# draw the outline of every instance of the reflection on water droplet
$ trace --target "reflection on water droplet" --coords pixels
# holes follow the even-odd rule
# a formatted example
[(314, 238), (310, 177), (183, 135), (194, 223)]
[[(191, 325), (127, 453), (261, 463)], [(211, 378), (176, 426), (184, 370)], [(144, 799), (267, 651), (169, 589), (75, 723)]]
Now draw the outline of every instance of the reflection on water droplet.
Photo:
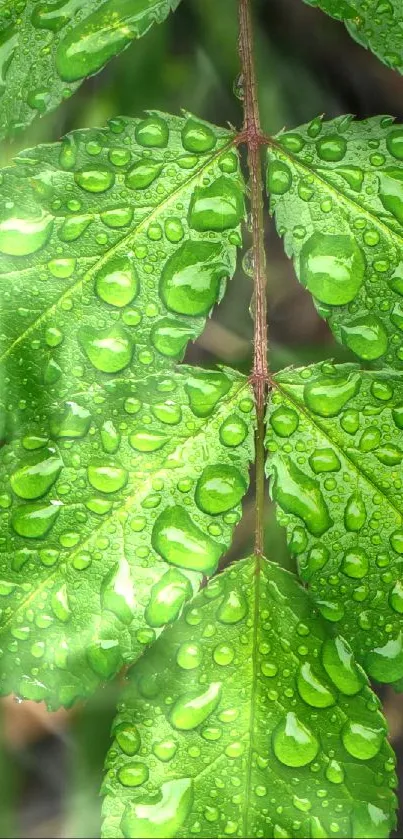
[(400, 631), (397, 637), (389, 639), (382, 647), (378, 647), (368, 652), (365, 658), (365, 667), (372, 678), (381, 683), (387, 683), (397, 681), (403, 677), (403, 635)]
[(145, 839), (174, 839), (184, 823), (191, 810), (193, 802), (193, 782), (189, 777), (165, 782), (161, 787), (159, 800), (150, 798), (142, 803), (128, 804), (121, 821), (121, 827), (124, 837), (131, 839), (136, 836)]
[(35, 217), (26, 217), (22, 215), (9, 216), (0, 220), (0, 252), (12, 256), (24, 256), (32, 254), (41, 249), (46, 244), (50, 237), (53, 227), (53, 217), (47, 213), (43, 212)]
[(103, 193), (112, 187), (115, 181), (115, 176), (113, 172), (107, 169), (99, 169), (93, 168), (75, 172), (75, 180), (78, 186), (87, 192), (96, 193)]
[(161, 173), (163, 169), (163, 164), (149, 159), (147, 160), (141, 160), (135, 163), (133, 167), (128, 171), (125, 178), (125, 182), (128, 187), (132, 189), (144, 189), (149, 187)]
[(118, 770), (117, 775), (118, 779), (124, 786), (131, 787), (136, 787), (142, 785), (149, 778), (149, 770), (145, 764), (138, 762), (134, 762), (132, 763), (126, 763)]
[(18, 468), (11, 476), (10, 483), (14, 493), (23, 499), (30, 500), (36, 499), (42, 496), (52, 487), (60, 473), (63, 465), (62, 460), (54, 450), (46, 448), (34, 453), (23, 463)]
[(206, 187), (196, 187), (193, 193), (189, 209), (189, 226), (198, 232), (209, 231), (215, 231), (219, 232), (237, 227), (244, 215), (244, 203), (242, 191), (236, 182), (224, 175)]
[(91, 415), (87, 409), (72, 401), (66, 402), (64, 408), (51, 416), (50, 421), (50, 430), (53, 437), (60, 438), (80, 438), (84, 436), (88, 433), (91, 423)]
[(364, 526), (366, 519), (366, 510), (364, 502), (359, 492), (355, 492), (350, 497), (345, 508), (344, 521), (346, 529), (351, 532), (358, 532)]
[(238, 446), (245, 441), (248, 431), (248, 427), (244, 421), (234, 414), (226, 418), (220, 428), (220, 440), (224, 445), (232, 448)]
[(173, 726), (179, 730), (186, 731), (192, 730), (205, 721), (216, 708), (219, 704), (221, 696), (221, 683), (215, 682), (210, 685), (203, 693), (197, 692), (186, 694), (177, 699), (172, 708), (170, 715), (170, 719)]
[(268, 165), (267, 180), (267, 189), (269, 194), (283, 195), (290, 189), (292, 182), (292, 176), (289, 167), (284, 163), (280, 161), (273, 161)]
[(176, 569), (169, 569), (152, 588), (149, 603), (146, 609), (145, 616), (149, 625), (155, 627), (159, 627), (176, 620), (184, 604), (192, 595), (192, 588), (188, 578)]
[(325, 304), (337, 306), (351, 302), (356, 296), (364, 280), (365, 272), (365, 259), (363, 253), (356, 243), (355, 239), (348, 235), (325, 234), (316, 232), (303, 244), (300, 255), (300, 281), (313, 295), (316, 299)]
[(347, 143), (344, 137), (337, 134), (329, 134), (318, 139), (316, 143), (316, 147), (318, 155), (321, 159), (327, 162), (336, 162), (341, 160), (345, 155), (347, 148)]
[(353, 654), (351, 650), (343, 639), (338, 637), (324, 641), (322, 649), (322, 663), (328, 675), (339, 690), (345, 695), (352, 696), (359, 692), (365, 683), (365, 677), (363, 672), (354, 661)]
[(102, 608), (110, 611), (116, 615), (124, 624), (129, 625), (133, 620), (135, 605), (134, 589), (130, 571), (129, 563), (122, 557), (120, 561), (112, 568), (106, 577), (102, 580), (100, 596)]
[(192, 326), (186, 324), (179, 320), (167, 317), (157, 321), (152, 330), (151, 335), (151, 339), (154, 346), (162, 355), (175, 358), (181, 356), (188, 342), (194, 335), (194, 330)]
[(320, 449), (315, 449), (309, 459), (310, 466), (315, 474), (318, 474), (336, 471), (340, 470), (340, 460), (332, 448), (322, 448)]
[(14, 510), (11, 517), (11, 523), (14, 530), (18, 535), (27, 538), (41, 538), (47, 534), (53, 526), (60, 511), (60, 504), (47, 504), (35, 503), (33, 504), (26, 504)]
[(219, 621), (225, 624), (234, 624), (239, 622), (245, 618), (248, 612), (247, 602), (242, 592), (234, 589), (226, 593), (217, 611), (217, 617)]
[(358, 393), (360, 386), (360, 379), (358, 374), (349, 374), (351, 375), (334, 377), (326, 376), (318, 376), (313, 381), (306, 384), (304, 388), (304, 399), (307, 406), (310, 410), (322, 417), (332, 417), (337, 415), (352, 397)]
[(97, 330), (91, 327), (82, 327), (78, 333), (79, 341), (89, 360), (97, 370), (107, 373), (114, 373), (123, 370), (131, 361), (133, 350), (133, 346), (130, 338), (123, 328), (117, 325), (109, 329), (103, 330)]
[(341, 334), (343, 343), (357, 355), (364, 360), (374, 360), (378, 358), (386, 352), (388, 347), (388, 336), (379, 319), (373, 315), (367, 315), (342, 324), (341, 328)]
[(118, 671), (122, 663), (118, 640), (98, 640), (87, 649), (87, 658), (90, 666), (94, 673), (104, 679), (109, 679)]
[(218, 298), (221, 281), (228, 276), (229, 270), (222, 260), (223, 256), (223, 249), (219, 244), (205, 241), (188, 240), (172, 255), (163, 268), (160, 284), (160, 295), (167, 308), (179, 314), (190, 315), (196, 315), (207, 314)]
[(343, 744), (347, 751), (351, 756), (361, 760), (367, 760), (371, 759), (377, 755), (385, 738), (385, 730), (382, 728), (375, 728), (350, 720), (345, 723), (342, 732), (342, 738)]
[(226, 512), (239, 503), (246, 492), (247, 486), (246, 482), (239, 470), (232, 466), (221, 464), (207, 466), (203, 471), (197, 483), (195, 494), (196, 503), (201, 510), (211, 515), (218, 515)]
[(139, 281), (134, 266), (132, 257), (127, 256), (123, 257), (114, 257), (108, 261), (97, 274), (96, 283), (96, 290), (99, 297), (105, 302), (109, 304), (120, 308), (128, 305), (137, 295), (139, 288)]
[(216, 145), (216, 139), (212, 128), (206, 124), (193, 118), (189, 118), (184, 126), (182, 130), (182, 144), (186, 151), (197, 154), (209, 151)]
[(298, 427), (299, 423), (299, 419), (297, 413), (292, 409), (286, 406), (282, 406), (275, 410), (270, 417), (270, 424), (277, 435), (281, 437), (288, 437), (292, 435)]
[(302, 699), (309, 705), (316, 708), (324, 708), (329, 707), (335, 704), (336, 700), (334, 693), (325, 685), (319, 680), (312, 670), (310, 662), (306, 661), (300, 667), (297, 678), (297, 685), (299, 693)]
[(185, 509), (177, 505), (165, 509), (155, 522), (152, 533), (152, 546), (166, 561), (172, 564), (200, 571), (206, 574), (213, 574), (224, 548), (212, 540), (196, 526)]
[(332, 759), (329, 763), (326, 769), (326, 777), (328, 781), (335, 784), (341, 784), (344, 780), (344, 772), (343, 768), (336, 760)]
[(201, 664), (203, 655), (200, 646), (196, 644), (184, 642), (178, 650), (176, 659), (177, 663), (182, 669), (189, 670), (195, 669)]
[(286, 512), (293, 514), (302, 519), (310, 533), (316, 536), (320, 536), (330, 528), (332, 523), (324, 497), (316, 481), (307, 476), (287, 457), (282, 459), (278, 459), (273, 466), (274, 479), (272, 489), (273, 497)]
[(167, 122), (163, 118), (153, 114), (140, 122), (136, 127), (135, 134), (136, 139), (139, 144), (148, 148), (163, 148), (167, 146), (169, 137), (169, 130)]

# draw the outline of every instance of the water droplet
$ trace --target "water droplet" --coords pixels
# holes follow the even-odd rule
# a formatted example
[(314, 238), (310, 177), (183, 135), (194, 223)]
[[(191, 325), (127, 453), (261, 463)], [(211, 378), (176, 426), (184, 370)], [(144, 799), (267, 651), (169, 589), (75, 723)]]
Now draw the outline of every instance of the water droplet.
[(215, 570), (219, 559), (223, 552), (224, 548), (211, 539), (194, 524), (186, 510), (177, 505), (166, 508), (160, 515), (154, 525), (152, 533), (152, 546), (167, 562), (176, 565), (210, 574)]
[(119, 642), (116, 640), (105, 640), (101, 639), (91, 645), (87, 650), (87, 658), (90, 666), (94, 673), (104, 679), (109, 679), (118, 671), (122, 663), (122, 658), (120, 653)]
[(339, 690), (344, 694), (350, 696), (354, 695), (359, 692), (365, 683), (365, 677), (363, 672), (354, 661), (353, 654), (351, 650), (343, 639), (336, 636), (335, 638), (326, 640), (323, 645), (322, 650), (322, 663), (328, 675)]
[(358, 393), (360, 386), (360, 380), (358, 374), (351, 374), (347, 376), (337, 376), (333, 377), (325, 376), (320, 376), (305, 385), (304, 392), (304, 397), (307, 407), (312, 411), (322, 417), (332, 417), (337, 415), (352, 397)]
[(216, 143), (214, 132), (210, 126), (200, 121), (190, 118), (189, 118), (182, 130), (182, 144), (186, 151), (197, 154), (209, 151), (215, 147)]
[(387, 134), (386, 141), (386, 145), (388, 150), (392, 156), (399, 160), (403, 159), (403, 129), (396, 129), (391, 131)]
[(225, 176), (222, 176), (206, 187), (195, 187), (189, 209), (189, 224), (191, 228), (200, 232), (209, 231), (219, 232), (237, 227), (244, 215), (244, 203), (242, 191), (236, 182)]
[(392, 444), (388, 444), (379, 448), (376, 453), (378, 460), (382, 463), (388, 466), (395, 466), (401, 463), (402, 458), (403, 454), (402, 450), (397, 447), (393, 446)]
[(0, 220), (0, 252), (12, 256), (24, 256), (32, 254), (38, 251), (46, 244), (50, 237), (53, 226), (54, 217), (43, 211), (40, 215), (29, 217), (24, 217), (23, 215), (6, 217)]
[(159, 451), (167, 443), (169, 438), (165, 435), (156, 432), (152, 432), (145, 428), (144, 429), (140, 429), (132, 433), (129, 438), (130, 445), (135, 450), (141, 452), (152, 452)]
[(180, 405), (170, 400), (166, 400), (165, 402), (155, 403), (152, 407), (152, 413), (162, 423), (170, 425), (176, 425), (182, 420), (182, 411)]
[(87, 470), (89, 483), (98, 491), (108, 493), (116, 492), (121, 489), (126, 485), (128, 477), (127, 470), (115, 463), (99, 461), (89, 464)]
[(329, 134), (318, 139), (316, 143), (316, 147), (318, 155), (322, 160), (329, 162), (336, 162), (341, 160), (345, 155), (347, 148), (347, 143), (344, 137), (337, 134)]
[(403, 175), (400, 169), (391, 167), (379, 173), (379, 197), (385, 209), (391, 213), (400, 223), (403, 223)]
[(235, 414), (232, 414), (224, 421), (220, 428), (220, 440), (225, 446), (232, 447), (236, 447), (243, 443), (248, 433), (248, 427), (244, 421)]
[(166, 220), (164, 224), (164, 228), (165, 234), (168, 240), (172, 243), (179, 243), (183, 239), (184, 233), (184, 229), (181, 220), (178, 218), (173, 217)]
[(181, 356), (189, 340), (194, 337), (194, 329), (191, 325), (186, 324), (179, 320), (167, 317), (157, 321), (152, 330), (151, 335), (151, 339), (154, 346), (162, 355), (173, 358)]
[(110, 611), (118, 617), (124, 624), (129, 625), (133, 620), (135, 605), (135, 600), (133, 584), (130, 571), (130, 566), (126, 559), (122, 557), (118, 563), (114, 566), (103, 580), (101, 586), (101, 602), (102, 608)]
[(176, 620), (184, 604), (192, 595), (192, 588), (189, 579), (176, 569), (169, 569), (151, 589), (150, 601), (146, 609), (145, 616), (149, 625), (155, 627), (159, 627)]
[(159, 800), (149, 799), (141, 803), (127, 805), (121, 821), (122, 834), (128, 839), (135, 836), (140, 836), (144, 839), (173, 839), (180, 830), (191, 810), (193, 802), (193, 781), (189, 778), (184, 778), (164, 782), (161, 787), (161, 796)]
[(62, 259), (54, 259), (49, 261), (48, 266), (49, 270), (54, 277), (64, 279), (69, 278), (74, 272), (76, 264), (76, 260), (71, 258), (66, 258)]
[(128, 187), (132, 189), (146, 189), (154, 182), (161, 173), (163, 169), (163, 164), (152, 160), (147, 159), (136, 162), (132, 168), (126, 173), (125, 182)]
[(394, 682), (403, 677), (403, 636), (400, 631), (396, 638), (390, 638), (382, 647), (378, 647), (368, 652), (365, 658), (365, 666), (370, 676), (379, 682), (384, 683)]
[(328, 781), (335, 784), (341, 784), (344, 780), (344, 772), (343, 768), (336, 760), (332, 759), (326, 768), (326, 777)]
[(178, 665), (183, 669), (190, 670), (199, 667), (202, 661), (202, 651), (199, 645), (192, 643), (188, 643), (184, 642), (179, 648), (176, 659)]
[(104, 302), (117, 307), (123, 307), (131, 303), (138, 293), (139, 287), (139, 281), (134, 266), (132, 257), (127, 256), (125, 257), (114, 257), (108, 261), (97, 274), (96, 283), (96, 290), (98, 295)]
[(233, 661), (235, 653), (233, 647), (227, 644), (218, 644), (213, 651), (213, 658), (216, 663), (220, 666), (227, 666)]
[(292, 176), (289, 167), (284, 163), (280, 161), (273, 161), (268, 165), (267, 182), (267, 189), (269, 194), (274, 194), (283, 195), (290, 189), (292, 182)]
[(322, 448), (320, 449), (315, 449), (309, 459), (310, 466), (315, 474), (318, 474), (336, 471), (340, 470), (340, 460), (332, 448)]
[(118, 771), (117, 775), (118, 779), (124, 786), (131, 787), (135, 787), (139, 786), (147, 781), (149, 776), (149, 771), (147, 767), (144, 763), (137, 762), (133, 763), (125, 763)]
[(88, 410), (74, 402), (67, 402), (62, 410), (52, 415), (50, 419), (50, 430), (53, 437), (60, 438), (80, 438), (84, 436), (88, 433), (91, 423), (91, 416)]
[(286, 406), (280, 407), (274, 411), (270, 417), (270, 424), (277, 435), (281, 437), (288, 437), (292, 435), (298, 427), (299, 423), (299, 419), (297, 413), (292, 409)]
[(342, 738), (343, 744), (347, 751), (351, 756), (360, 760), (367, 760), (371, 759), (377, 755), (385, 738), (385, 732), (383, 728), (376, 728), (349, 720), (345, 724), (342, 730)]
[(386, 352), (388, 347), (388, 336), (379, 319), (373, 315), (367, 315), (342, 324), (341, 328), (341, 334), (343, 343), (357, 355), (364, 360), (374, 360), (378, 358)]
[(122, 327), (117, 325), (109, 329), (99, 330), (89, 327), (82, 327), (79, 331), (79, 341), (89, 360), (97, 370), (107, 373), (114, 373), (123, 370), (130, 362), (132, 357), (133, 349), (132, 343), (130, 338)]
[(52, 487), (60, 473), (63, 465), (62, 461), (59, 456), (54, 450), (46, 448), (34, 453), (23, 463), (18, 468), (11, 476), (10, 481), (11, 486), (15, 494), (24, 499), (31, 500), (39, 498), (45, 494)]
[(279, 723), (275, 729), (272, 736), (274, 753), (279, 761), (284, 765), (295, 768), (305, 766), (312, 762), (318, 753), (319, 747), (318, 741), (309, 728), (304, 725), (293, 712), (289, 712), (286, 716), (285, 720)]
[(170, 739), (166, 739), (154, 744), (153, 747), (153, 752), (158, 759), (163, 762), (169, 762), (174, 756), (177, 750), (177, 745), (174, 740)]
[(53, 612), (58, 619), (63, 622), (69, 621), (71, 614), (71, 609), (70, 609), (66, 584), (64, 584), (52, 594), (51, 601), (51, 607)]
[(352, 166), (344, 166), (340, 167), (336, 167), (334, 170), (337, 174), (341, 176), (352, 189), (357, 192), (361, 192), (364, 178), (364, 172), (360, 168)]
[(299, 693), (302, 699), (309, 705), (316, 708), (324, 708), (329, 707), (335, 704), (336, 700), (335, 696), (331, 689), (322, 683), (314, 673), (311, 666), (310, 662), (306, 661), (300, 667), (297, 678), (297, 685)]
[(173, 726), (179, 730), (186, 731), (192, 730), (204, 722), (217, 707), (221, 698), (221, 683), (215, 682), (210, 685), (203, 693), (197, 692), (190, 693), (180, 697), (176, 701), (173, 706), (170, 715), (170, 720)]
[(321, 491), (316, 481), (307, 476), (288, 458), (277, 460), (273, 466), (274, 479), (272, 489), (273, 497), (286, 512), (293, 514), (302, 519), (310, 533), (316, 536), (320, 536), (330, 528), (332, 523), (326, 503)]
[(389, 596), (389, 602), (392, 608), (399, 614), (403, 614), (403, 583), (398, 579)]
[(353, 579), (361, 579), (368, 573), (369, 565), (369, 561), (366, 553), (361, 549), (357, 548), (346, 552), (343, 558), (341, 569), (344, 574)]
[(163, 148), (167, 146), (169, 137), (169, 130), (167, 122), (161, 117), (154, 114), (139, 122), (135, 131), (135, 136), (138, 143), (143, 146), (149, 148)]
[(360, 450), (364, 452), (368, 452), (372, 451), (378, 447), (380, 443), (381, 437), (381, 433), (379, 429), (375, 426), (369, 426), (363, 433), (360, 439), (359, 446)]
[[(78, 23), (69, 26), (58, 44), (55, 57), (57, 71), (61, 79), (67, 82), (77, 81), (95, 73), (108, 61), (129, 44), (136, 33), (135, 23), (138, 12), (134, 9), (130, 14), (130, 9), (122, 2), (116, 3), (116, 0), (107, 0), (98, 9), (80, 19)], [(72, 20), (68, 15), (69, 24)]]
[(344, 514), (344, 521), (346, 529), (352, 532), (358, 532), (364, 526), (366, 519), (366, 510), (364, 502), (361, 496), (358, 492), (354, 492), (350, 497), (347, 503)]
[(115, 176), (113, 172), (107, 169), (92, 168), (75, 172), (75, 180), (78, 186), (87, 192), (96, 193), (103, 193), (112, 187), (115, 181)]
[(225, 396), (229, 391), (231, 387), (231, 382), (225, 374), (213, 371), (204, 371), (199, 373), (195, 373), (189, 377), (185, 385), (185, 390), (189, 398), (190, 406), (195, 416), (202, 418), (210, 416), (216, 407), (219, 400)]
[(196, 315), (207, 314), (217, 300), (221, 282), (229, 274), (229, 268), (221, 260), (223, 256), (223, 248), (218, 244), (204, 241), (188, 240), (170, 257), (163, 269), (160, 284), (160, 291), (161, 297), (168, 309), (179, 314), (190, 315)]
[(239, 622), (245, 618), (248, 612), (247, 601), (241, 591), (231, 590), (226, 593), (217, 611), (217, 617), (220, 622), (226, 624), (234, 624)]
[(14, 510), (11, 517), (12, 526), (16, 533), (21, 536), (27, 538), (41, 538), (47, 534), (53, 526), (60, 511), (60, 504), (45, 504), (35, 503), (21, 506)]
[(239, 503), (245, 494), (247, 487), (246, 481), (240, 472), (235, 467), (223, 464), (207, 466), (203, 471), (197, 483), (195, 494), (195, 499), (198, 506), (204, 512), (212, 515), (216, 515), (224, 513), (228, 511)]
[(364, 254), (350, 235), (323, 234), (316, 231), (303, 245), (300, 256), (300, 281), (321, 303), (337, 306), (351, 302), (356, 296), (364, 280), (366, 268)]
[(113, 733), (121, 750), (128, 756), (134, 756), (139, 751), (141, 743), (140, 735), (138, 730), (135, 726), (128, 723), (121, 723), (114, 729)]

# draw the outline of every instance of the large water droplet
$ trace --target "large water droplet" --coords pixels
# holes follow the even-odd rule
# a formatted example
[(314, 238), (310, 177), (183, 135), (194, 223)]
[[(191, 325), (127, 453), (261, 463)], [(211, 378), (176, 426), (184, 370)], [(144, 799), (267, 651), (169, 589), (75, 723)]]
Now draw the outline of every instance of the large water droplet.
[(14, 510), (11, 517), (12, 526), (16, 533), (21, 536), (27, 538), (40, 538), (46, 535), (53, 526), (60, 511), (60, 504), (45, 504), (35, 503), (33, 504), (27, 504)]
[(135, 726), (128, 723), (121, 723), (114, 729), (113, 733), (121, 750), (128, 756), (134, 756), (139, 751), (141, 743), (140, 735), (138, 730)]
[(131, 788), (140, 786), (148, 780), (149, 775), (149, 771), (147, 767), (144, 763), (136, 762), (131, 763), (126, 763), (118, 770), (117, 775), (118, 779), (123, 785)]
[(329, 763), (326, 769), (326, 777), (328, 781), (335, 784), (341, 784), (344, 780), (344, 771), (342, 766), (336, 760), (332, 759)]
[(342, 730), (342, 738), (343, 744), (349, 754), (353, 757), (360, 760), (367, 760), (371, 759), (377, 755), (385, 738), (385, 730), (381, 728), (370, 727), (361, 723), (348, 720), (345, 724)]
[(163, 148), (167, 146), (169, 137), (169, 129), (166, 120), (155, 114), (149, 116), (138, 124), (135, 131), (136, 140), (141, 145), (147, 148)]
[(243, 194), (237, 183), (223, 175), (207, 187), (196, 187), (193, 193), (189, 210), (189, 226), (198, 231), (215, 231), (219, 232), (236, 227), (244, 216), (244, 205)]
[(210, 685), (203, 693), (198, 692), (182, 696), (174, 702), (170, 715), (170, 719), (173, 726), (180, 730), (187, 731), (192, 730), (204, 722), (217, 707), (220, 701), (221, 695), (221, 683), (215, 682)]
[(360, 379), (358, 374), (351, 374), (347, 376), (339, 376), (335, 377), (323, 376), (318, 377), (313, 381), (306, 384), (304, 390), (304, 397), (307, 407), (312, 411), (322, 417), (332, 417), (337, 415), (352, 397), (358, 393), (360, 386)]
[(75, 172), (75, 180), (79, 187), (88, 192), (95, 193), (103, 193), (112, 187), (115, 181), (115, 176), (113, 172), (107, 169), (97, 168), (92, 168)]
[(64, 584), (52, 594), (51, 601), (51, 607), (54, 614), (60, 621), (65, 622), (69, 621), (71, 614), (67, 589), (67, 585)]
[(385, 810), (375, 804), (371, 803), (356, 801), (354, 807), (351, 818), (352, 822), (352, 835), (354, 839), (388, 839), (392, 827), (390, 813), (385, 801)]
[(231, 625), (239, 622), (245, 618), (248, 612), (248, 607), (246, 599), (242, 592), (234, 590), (230, 590), (225, 595), (217, 611), (217, 618), (222, 623)]
[(116, 492), (121, 489), (126, 485), (128, 477), (127, 470), (118, 464), (113, 462), (106, 462), (100, 461), (89, 464), (87, 471), (90, 484), (98, 491), (108, 493)]
[(345, 235), (323, 234), (316, 231), (303, 245), (300, 255), (300, 281), (321, 303), (338, 306), (352, 301), (356, 296), (364, 280), (365, 272), (365, 259), (363, 253), (352, 237)]
[(154, 346), (162, 355), (173, 358), (181, 356), (188, 342), (194, 335), (194, 331), (192, 327), (178, 320), (169, 317), (159, 320), (154, 326), (151, 333), (151, 339)]
[(149, 625), (155, 627), (159, 627), (176, 620), (184, 604), (192, 595), (192, 588), (189, 579), (179, 571), (175, 569), (169, 569), (152, 588), (149, 602), (146, 609), (145, 614), (146, 619)]
[(109, 679), (118, 671), (122, 663), (122, 659), (118, 641), (114, 639), (113, 640), (101, 639), (92, 644), (87, 650), (87, 657), (89, 665), (94, 672), (103, 679)]
[(315, 449), (309, 459), (310, 465), (315, 474), (327, 473), (340, 470), (340, 461), (334, 450), (330, 448), (321, 448), (319, 449)]
[(152, 452), (159, 451), (167, 443), (169, 438), (165, 435), (155, 432), (150, 431), (147, 427), (143, 429), (139, 429), (131, 434), (129, 437), (130, 444), (133, 449), (140, 452)]
[(379, 319), (373, 315), (367, 315), (342, 324), (341, 328), (341, 334), (343, 343), (357, 355), (364, 360), (373, 360), (378, 358), (386, 352), (388, 347), (388, 336)]
[(220, 440), (224, 445), (232, 448), (238, 446), (244, 442), (248, 433), (248, 427), (244, 421), (235, 414), (228, 416), (220, 428)]
[(149, 159), (136, 162), (126, 175), (125, 181), (127, 186), (132, 189), (144, 189), (149, 187), (161, 173), (163, 168), (163, 164)]
[(210, 574), (215, 570), (219, 559), (223, 552), (224, 548), (212, 540), (196, 526), (185, 509), (177, 505), (166, 508), (160, 515), (154, 525), (152, 533), (152, 546), (167, 562), (176, 565)]
[(363, 671), (358, 666), (354, 660), (352, 651), (344, 640), (338, 637), (324, 641), (322, 649), (322, 663), (328, 675), (339, 690), (344, 694), (350, 696), (354, 695), (359, 692), (365, 683), (365, 677)]
[(224, 251), (219, 244), (204, 241), (188, 240), (175, 252), (167, 262), (163, 270), (160, 283), (160, 294), (167, 308), (179, 314), (190, 315), (196, 315), (207, 314), (217, 300), (221, 282), (230, 273), (228, 268), (221, 260)]
[(269, 194), (274, 194), (283, 195), (290, 189), (292, 182), (292, 176), (289, 167), (284, 163), (280, 161), (274, 161), (269, 163), (267, 174), (267, 189)]
[(324, 497), (316, 481), (307, 476), (288, 458), (277, 460), (273, 467), (274, 478), (272, 491), (273, 497), (286, 512), (293, 514), (302, 519), (310, 533), (316, 536), (320, 536), (330, 528), (332, 523)]
[(344, 137), (337, 134), (329, 134), (319, 138), (316, 142), (316, 147), (318, 155), (321, 159), (327, 162), (336, 162), (341, 160), (345, 155), (347, 148), (347, 142)]
[(130, 338), (124, 329), (118, 325), (109, 329), (101, 330), (97, 330), (91, 327), (82, 327), (79, 331), (79, 341), (89, 360), (97, 370), (107, 373), (114, 373), (123, 370), (131, 361), (133, 350), (133, 346)]
[(305, 766), (312, 762), (318, 753), (319, 747), (319, 743), (314, 735), (307, 726), (299, 720), (295, 713), (288, 712), (284, 721), (280, 722), (274, 730), (272, 739), (274, 752), (278, 760), (284, 765), (295, 768)]
[(369, 562), (368, 557), (364, 550), (356, 548), (353, 550), (347, 551), (344, 556), (341, 566), (342, 572), (347, 576), (354, 579), (361, 579), (367, 574), (369, 567)]
[(135, 600), (133, 584), (130, 571), (130, 566), (126, 559), (122, 557), (119, 562), (111, 570), (101, 583), (101, 602), (102, 608), (112, 612), (126, 625), (130, 624), (133, 619), (135, 604)]
[(191, 810), (193, 802), (193, 781), (189, 778), (185, 778), (168, 781), (161, 786), (161, 797), (157, 800), (150, 798), (141, 803), (127, 805), (121, 823), (123, 835), (129, 839), (133, 837), (142, 837), (142, 839), (174, 839), (184, 823)]
[(198, 417), (204, 418), (210, 416), (213, 412), (217, 404), (229, 391), (231, 387), (231, 382), (225, 374), (219, 372), (207, 371), (196, 373), (189, 377), (185, 385), (185, 390), (189, 398), (190, 406), (194, 414)]
[(210, 126), (193, 118), (189, 118), (184, 126), (182, 130), (182, 144), (186, 151), (197, 154), (209, 151), (216, 145), (216, 138), (212, 129)]
[(275, 410), (270, 417), (270, 424), (277, 435), (281, 437), (288, 437), (292, 435), (298, 427), (299, 423), (298, 413), (292, 409), (286, 406), (282, 406)]
[(219, 465), (208, 465), (203, 471), (196, 486), (195, 497), (196, 502), (199, 508), (210, 515), (217, 515), (226, 512), (239, 503), (246, 492), (247, 484), (240, 472), (235, 467), (223, 464)]
[(139, 288), (139, 282), (132, 257), (126, 256), (124, 257), (114, 257), (107, 262), (97, 274), (96, 283), (96, 290), (99, 297), (105, 302), (109, 304), (120, 308), (129, 304), (137, 295)]
[(361, 530), (365, 523), (366, 519), (366, 508), (362, 497), (359, 492), (354, 492), (348, 500), (344, 514), (344, 521), (346, 529), (352, 532), (357, 532)]
[(312, 669), (310, 662), (306, 661), (300, 667), (297, 678), (297, 685), (300, 696), (307, 704), (317, 708), (324, 708), (329, 707), (335, 704), (336, 700), (334, 693), (327, 686), (323, 684), (315, 674)]
[(397, 637), (389, 639), (382, 647), (378, 647), (368, 652), (365, 658), (365, 666), (370, 676), (379, 682), (386, 683), (397, 681), (403, 677), (403, 635), (400, 631)]
[(46, 244), (50, 237), (53, 226), (54, 217), (42, 211), (42, 214), (32, 217), (25, 217), (21, 215), (10, 216), (0, 220), (0, 252), (13, 256), (24, 256), (32, 254), (39, 250)]
[(399, 614), (403, 614), (403, 583), (398, 579), (389, 596), (389, 602), (394, 611)]
[(203, 655), (201, 647), (197, 644), (184, 642), (179, 648), (176, 659), (177, 663), (182, 669), (191, 670), (200, 666)]
[(51, 416), (50, 421), (50, 430), (53, 437), (60, 438), (80, 438), (86, 435), (91, 425), (91, 415), (87, 409), (72, 401), (65, 403), (65, 408)]
[(10, 481), (11, 486), (16, 495), (23, 499), (30, 500), (39, 498), (45, 494), (55, 482), (63, 466), (63, 462), (57, 453), (51, 449), (42, 449), (30, 456), (24, 464), (23, 462), (11, 476)]
[(403, 172), (399, 169), (390, 167), (379, 174), (379, 179), (380, 183), (379, 194), (380, 199), (384, 207), (402, 224), (403, 222)]

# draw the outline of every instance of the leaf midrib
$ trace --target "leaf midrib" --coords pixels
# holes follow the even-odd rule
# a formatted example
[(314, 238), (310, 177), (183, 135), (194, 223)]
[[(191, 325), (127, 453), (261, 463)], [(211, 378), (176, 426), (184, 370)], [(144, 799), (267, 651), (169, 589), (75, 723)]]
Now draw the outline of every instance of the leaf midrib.
[(236, 138), (232, 137), (229, 141), (211, 156), (204, 160), (203, 165), (186, 180), (173, 192), (154, 208), (152, 212), (147, 216), (112, 247), (105, 252), (90, 268), (90, 269), (64, 292), (53, 305), (45, 309), (41, 314), (0, 356), (0, 362), (6, 359), (14, 350), (22, 342), (44, 321), (48, 319), (50, 314), (55, 312), (65, 299), (69, 297), (85, 284), (93, 279), (94, 273), (99, 271), (106, 262), (122, 247), (133, 239), (174, 200), (195, 181), (201, 176), (204, 171), (222, 155), (235, 145)]

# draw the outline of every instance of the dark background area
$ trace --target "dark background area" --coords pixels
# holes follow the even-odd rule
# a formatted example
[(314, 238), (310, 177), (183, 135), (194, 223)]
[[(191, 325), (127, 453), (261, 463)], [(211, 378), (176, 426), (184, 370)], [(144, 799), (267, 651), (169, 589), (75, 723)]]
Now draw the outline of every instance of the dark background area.
[[(77, 93), (55, 112), (35, 124), (13, 144), (0, 150), (0, 165), (4, 165), (18, 149), (56, 140), (73, 128), (101, 125), (109, 118), (119, 114), (139, 116), (145, 108), (175, 113), (185, 109), (213, 122), (241, 127), (243, 106), (234, 93), (239, 70), (237, 51), (237, 0), (183, 0), (176, 13), (108, 65), (101, 74), (88, 80)], [(100, 829), (100, 801), (98, 793), (119, 686), (113, 684), (100, 691), (87, 705), (49, 715), (42, 706), (6, 698), (0, 707), (3, 747), (0, 751), (0, 837), (98, 837)], [(328, 119), (347, 112), (362, 118), (377, 114), (392, 114), (399, 121), (403, 116), (403, 78), (387, 69), (371, 54), (351, 40), (344, 26), (298, 0), (254, 0), (256, 31), (256, 53), (263, 130), (274, 134), (284, 127), (293, 128), (323, 112)], [(329, 358), (349, 360), (346, 351), (335, 344), (325, 323), (319, 319), (309, 295), (299, 286), (271, 222), (267, 216), (268, 281), (270, 361), (272, 370)], [(248, 372), (251, 363), (253, 330), (249, 310), (252, 282), (242, 270), (241, 256), (237, 274), (199, 341), (189, 349), (187, 360), (204, 366), (222, 362)], [(391, 737), (403, 774), (403, 699), (387, 689), (381, 693), (389, 723)], [(243, 518), (226, 562), (247, 554), (253, 544), (253, 492), (245, 501)], [(283, 533), (275, 524), (272, 508), (268, 503), (266, 522), (267, 556), (291, 568)], [(395, 835), (403, 838), (403, 817)]]

